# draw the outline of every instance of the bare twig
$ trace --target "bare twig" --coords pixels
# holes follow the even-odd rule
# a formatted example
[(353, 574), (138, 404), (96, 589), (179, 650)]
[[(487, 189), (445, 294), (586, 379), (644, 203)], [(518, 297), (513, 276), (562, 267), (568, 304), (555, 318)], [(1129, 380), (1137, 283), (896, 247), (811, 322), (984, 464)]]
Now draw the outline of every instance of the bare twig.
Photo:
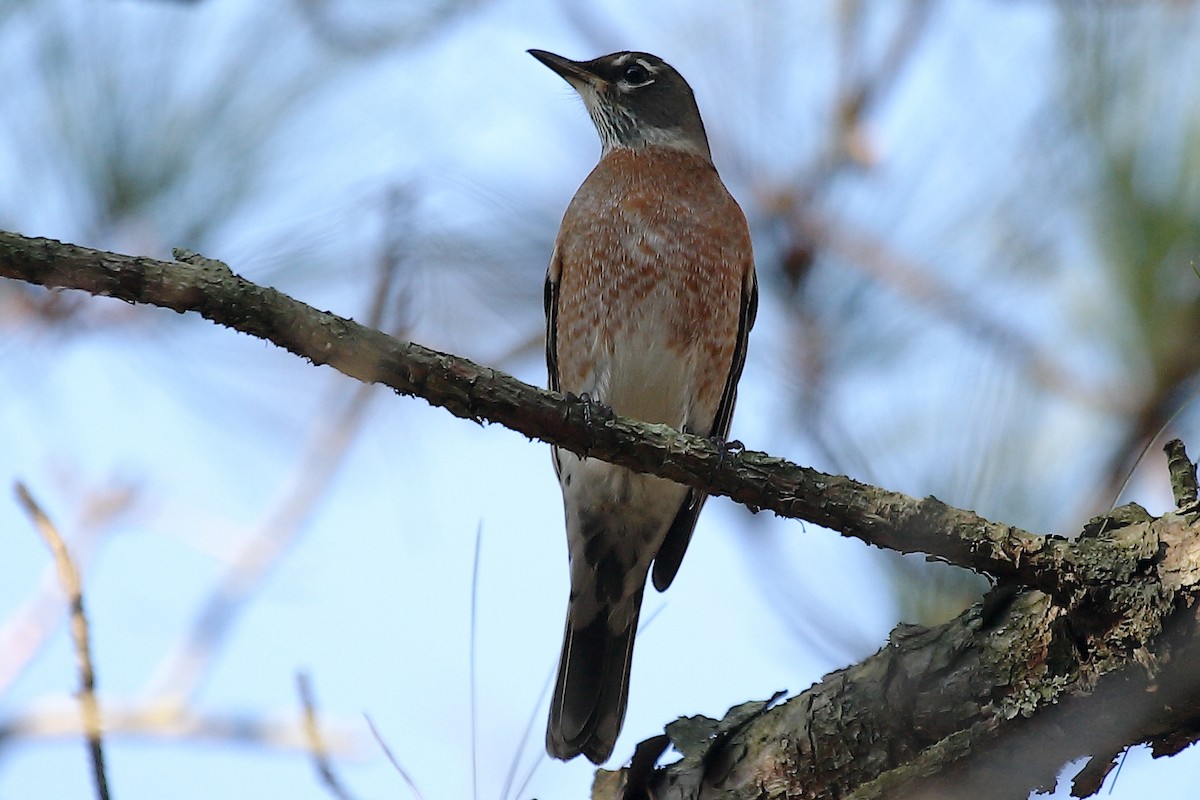
[[(863, 70), (863, 75), (850, 93), (860, 98), (856, 105), (860, 112), (873, 106), (881, 105), (899, 81), (908, 65), (912, 60), (930, 19), (934, 3), (930, 0), (909, 0), (903, 16), (893, 29), (882, 57), (872, 71)], [(866, 37), (860, 37), (860, 43)]]
[(320, 729), (311, 682), (307, 674), (301, 672), (296, 675), (297, 688), (303, 711), (303, 723), (315, 767), (322, 782), (332, 795), (341, 800), (351, 800), (352, 796), (346, 789), (333, 771), (328, 748)]
[[(104, 733), (107, 740), (120, 737), (157, 741), (211, 742), (244, 745), (302, 753), (310, 752), (309, 738), (303, 727), (291, 721), (266, 721), (258, 715), (237, 716), (193, 712), (159, 700), (126, 705), (107, 703), (104, 708)], [(73, 703), (68, 707), (57, 700), (38, 704), (5, 718), (0, 724), (0, 749), (18, 740), (74, 738), (86, 732)], [(362, 753), (362, 743), (345, 723), (331, 724), (326, 720), (323, 736), (326, 752), (333, 756), (348, 756)]]
[[(19, 678), (45, 646), (64, 618), (61, 607), (61, 589), (55, 564), (49, 564), (26, 599), (0, 623), (0, 696)], [(129, 486), (113, 486), (93, 492), (89, 491), (78, 516), (73, 545), (74, 562), (80, 574), (84, 573), (98, 542), (108, 531), (110, 525), (132, 506), (136, 499), (136, 490)]]
[(89, 643), (89, 628), (85, 612), (79, 575), (64, 542), (53, 524), (24, 485), (18, 481), (15, 488), (19, 500), (53, 555), (60, 581), (68, 599), (71, 619), (70, 626), (80, 680), (80, 701), (86, 738), (90, 754), (97, 796), (101, 800), (108, 800), (109, 794), (104, 758), (101, 720), (95, 691), (96, 687), (95, 674)]

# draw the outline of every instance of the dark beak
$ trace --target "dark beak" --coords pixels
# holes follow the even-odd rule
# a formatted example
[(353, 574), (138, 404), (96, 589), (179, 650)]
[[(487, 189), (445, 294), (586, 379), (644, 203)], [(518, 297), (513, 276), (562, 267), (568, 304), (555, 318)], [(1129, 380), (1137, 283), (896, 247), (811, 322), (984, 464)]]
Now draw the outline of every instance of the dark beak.
[(587, 87), (598, 89), (602, 87), (605, 81), (589, 70), (583, 64), (543, 50), (531, 49), (527, 52), (559, 75), (578, 90)]

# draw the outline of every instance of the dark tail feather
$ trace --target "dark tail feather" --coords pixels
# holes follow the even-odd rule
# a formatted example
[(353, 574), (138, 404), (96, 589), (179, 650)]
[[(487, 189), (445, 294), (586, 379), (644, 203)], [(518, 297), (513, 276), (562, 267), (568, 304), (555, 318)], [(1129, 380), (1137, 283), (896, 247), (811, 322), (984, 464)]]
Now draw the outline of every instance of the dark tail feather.
[(604, 762), (611, 755), (625, 715), (632, 653), (641, 602), (640, 591), (631, 601), (634, 605), (627, 627), (620, 631), (610, 630), (607, 614), (597, 614), (586, 625), (577, 628), (569, 609), (557, 681), (552, 702), (546, 740), (547, 753), (565, 761), (581, 753), (596, 765)]

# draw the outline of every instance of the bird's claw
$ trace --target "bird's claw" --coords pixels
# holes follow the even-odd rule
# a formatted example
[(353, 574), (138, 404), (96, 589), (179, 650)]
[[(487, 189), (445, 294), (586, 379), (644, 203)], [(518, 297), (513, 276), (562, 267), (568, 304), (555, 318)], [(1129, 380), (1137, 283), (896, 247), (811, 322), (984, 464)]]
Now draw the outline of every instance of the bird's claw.
[(717, 469), (723, 468), (727, 459), (735, 459), (747, 450), (744, 444), (739, 440), (725, 440), (719, 436), (708, 437), (717, 451), (718, 456), (716, 465)]
[(585, 425), (588, 432), (588, 442), (586, 446), (584, 457), (586, 457), (595, 443), (595, 430), (594, 425), (597, 420), (605, 422), (612, 421), (616, 416), (611, 407), (591, 397), (589, 393), (583, 392), (578, 395), (567, 394), (569, 399), (576, 399), (582, 403), (582, 411)]
[(580, 399), (586, 404), (584, 408), (585, 417), (591, 425), (592, 413), (599, 419), (605, 422), (609, 422), (615, 419), (616, 415), (612, 408), (602, 402), (591, 397), (589, 393), (585, 392), (580, 394)]

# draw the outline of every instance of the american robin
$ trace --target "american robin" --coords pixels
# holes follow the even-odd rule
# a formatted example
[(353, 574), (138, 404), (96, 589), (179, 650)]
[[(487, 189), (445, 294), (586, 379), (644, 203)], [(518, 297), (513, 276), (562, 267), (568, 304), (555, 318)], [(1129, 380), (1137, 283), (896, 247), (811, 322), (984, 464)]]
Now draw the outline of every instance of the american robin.
[[(528, 52), (566, 80), (581, 96), (603, 143), (600, 160), (567, 207), (549, 266), (545, 290), (549, 382), (552, 390), (590, 397), (618, 414), (722, 440), (727, 436), (758, 299), (750, 236), (744, 215), (717, 175), (693, 92), (681, 75), (661, 59), (645, 52), (619, 52), (581, 63), (538, 49)], [(674, 579), (706, 496), (699, 491), (555, 448), (552, 455), (564, 498), (571, 587), (564, 639), (547, 732), (547, 752), (564, 761), (582, 753), (598, 765), (611, 755), (625, 715), (633, 643), (648, 572), (653, 562), (653, 584), (662, 592)]]

